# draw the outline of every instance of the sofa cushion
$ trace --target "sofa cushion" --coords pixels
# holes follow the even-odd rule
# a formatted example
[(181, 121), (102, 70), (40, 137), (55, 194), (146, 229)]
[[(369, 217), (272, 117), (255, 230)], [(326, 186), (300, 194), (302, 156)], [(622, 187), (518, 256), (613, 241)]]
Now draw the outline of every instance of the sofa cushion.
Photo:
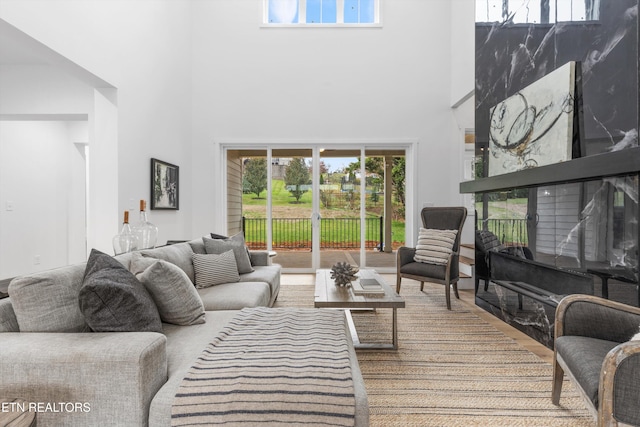
[(195, 275), (191, 256), (193, 253), (191, 246), (188, 242), (178, 243), (179, 244), (170, 245), (152, 249), (148, 249), (140, 251), (143, 256), (165, 260), (180, 267), (187, 275), (192, 282), (195, 283)]
[(232, 250), (230, 250), (218, 255), (214, 254), (201, 255), (203, 254), (193, 254), (192, 256), (195, 270), (196, 288), (204, 288), (225, 283), (234, 282), (238, 282), (240, 278), (238, 272), (235, 257)]
[(267, 266), (255, 266), (253, 272), (240, 275), (240, 282), (265, 282), (269, 285), (270, 291), (270, 307), (274, 303), (280, 289), (281, 267), (280, 265), (271, 265)]
[(237, 313), (236, 311), (206, 311), (206, 324), (195, 325), (187, 327), (168, 324), (163, 324), (163, 331), (167, 339), (166, 347), (168, 380), (154, 396), (149, 409), (149, 426), (170, 426), (172, 405), (176, 392), (187, 372), (192, 366), (196, 358), (201, 355), (202, 351), (212, 340), (216, 335)]
[[(206, 324), (188, 327), (164, 324), (164, 332), (167, 339), (166, 350), (168, 365), (168, 380), (154, 396), (149, 409), (149, 426), (171, 425), (171, 411), (176, 392), (187, 372), (192, 366), (195, 359), (201, 354), (203, 349), (212, 341), (213, 336), (230, 322), (237, 313), (236, 311), (206, 311)], [(357, 408), (356, 425), (368, 425), (369, 408), (363, 380), (354, 349), (350, 346), (352, 376), (356, 390), (356, 402)], [(206, 289), (218, 290), (220, 286)], [(349, 334), (348, 328), (345, 333)]]
[(0, 332), (19, 332), (19, 327), (12, 304), (10, 298), (4, 298), (0, 300)]
[(270, 292), (269, 285), (264, 282), (240, 282), (236, 283), (226, 283), (198, 290), (206, 311), (229, 310), (239, 310), (246, 307), (268, 307), (270, 303)]
[(203, 239), (205, 249), (208, 254), (220, 254), (232, 249), (236, 259), (238, 273), (242, 274), (249, 273), (253, 271), (249, 255), (245, 243), (244, 238), (241, 233), (235, 235), (228, 239), (213, 239), (205, 236)]
[(598, 407), (598, 389), (601, 370), (605, 357), (610, 350), (621, 343), (582, 336), (562, 336), (555, 339), (555, 347), (557, 352), (562, 358), (580, 386), (587, 396), (593, 403), (596, 408)]
[(81, 332), (89, 330), (78, 305), (78, 295), (85, 269), (85, 263), (76, 265), (59, 268), (40, 273), (36, 273), (16, 278), (10, 283), (8, 291), (19, 327), (21, 332)]
[(420, 228), (414, 259), (417, 262), (432, 264), (446, 265), (451, 254), (456, 240), (457, 230), (445, 230)]
[[(143, 256), (141, 252), (132, 252), (131, 254), (128, 270), (136, 276), (144, 271), (159, 260), (159, 259), (148, 256)], [(118, 259), (118, 256), (115, 257)]]
[(79, 305), (87, 323), (94, 332), (162, 332), (162, 326), (160, 317), (154, 301), (145, 288), (124, 266), (112, 257), (97, 250), (93, 249), (90, 254), (79, 296)]
[(195, 288), (184, 271), (175, 265), (163, 260), (155, 260), (151, 265), (136, 276), (151, 295), (155, 303), (162, 321), (168, 323), (179, 325), (191, 325), (205, 323), (204, 307), (201, 299)]
[[(401, 273), (406, 274), (417, 276), (430, 277), (436, 279), (445, 280), (446, 270), (446, 266), (438, 264), (432, 264), (416, 262), (411, 262), (401, 266), (400, 271)], [(455, 277), (451, 271), (451, 277)], [(453, 264), (452, 269), (453, 271)]]

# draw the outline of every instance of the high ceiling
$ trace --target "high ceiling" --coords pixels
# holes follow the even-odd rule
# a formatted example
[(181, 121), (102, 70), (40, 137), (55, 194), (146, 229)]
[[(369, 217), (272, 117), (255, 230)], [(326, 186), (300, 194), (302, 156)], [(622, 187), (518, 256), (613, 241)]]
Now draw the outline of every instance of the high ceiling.
[(0, 20), (0, 65), (42, 65), (47, 63), (41, 52), (38, 51), (30, 41), (15, 31), (15, 29), (4, 21)]

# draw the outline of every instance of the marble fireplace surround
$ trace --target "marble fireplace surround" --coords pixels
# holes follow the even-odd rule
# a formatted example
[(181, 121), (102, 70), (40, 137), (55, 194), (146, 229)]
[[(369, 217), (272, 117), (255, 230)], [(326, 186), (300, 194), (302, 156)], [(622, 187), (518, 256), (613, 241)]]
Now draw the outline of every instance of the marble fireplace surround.
[[(638, 0), (600, 0), (598, 19), (591, 21), (570, 21), (551, 23), (516, 24), (508, 22), (476, 22), (475, 85), (476, 118), (475, 123), (476, 147), (486, 147), (489, 141), (490, 109), (570, 61), (575, 61), (581, 65), (580, 82), (582, 110), (577, 112), (581, 119), (580, 135), (575, 135), (580, 144), (583, 156), (610, 151), (615, 144), (624, 141), (624, 146), (637, 145), (638, 131), (638, 38)], [(531, 2), (541, 3), (540, 0), (527, 0)], [(555, 0), (542, 0), (546, 4)]]
[[(461, 193), (486, 193), (481, 210), (487, 207), (490, 193), (508, 193), (515, 189), (528, 189), (529, 195), (526, 218), (529, 242), (538, 264), (554, 269), (578, 269), (585, 272), (591, 259), (615, 267), (620, 263), (636, 282), (616, 287), (629, 291), (630, 299), (621, 301), (633, 305), (640, 305), (637, 281), (640, 263), (638, 213), (638, 192), (640, 177), (640, 150), (638, 146), (639, 100), (639, 61), (638, 0), (600, 0), (595, 20), (548, 23), (476, 22), (475, 123), (476, 155), (484, 158), (484, 177), (460, 184)], [(576, 81), (578, 86), (572, 158), (565, 162), (487, 178), (490, 114), (493, 107), (570, 61), (579, 63), (581, 72)], [(547, 345), (551, 342), (555, 307), (550, 291), (502, 286), (497, 279), (486, 291), (481, 286), (476, 296), (476, 304)], [(549, 214), (551, 218), (564, 216), (568, 220), (558, 227), (539, 224), (538, 219), (546, 190), (557, 191), (555, 205)], [(616, 225), (623, 224), (624, 249), (620, 258), (611, 255), (611, 245), (604, 245), (615, 231)], [(622, 217), (613, 225), (604, 218), (615, 216), (612, 193), (624, 199)], [(601, 293), (599, 277), (590, 276), (591, 286), (582, 293)], [(556, 242), (547, 249), (541, 248), (541, 230)], [(563, 204), (567, 193), (573, 204), (568, 215)], [(598, 217), (596, 226), (584, 221), (588, 215)], [(555, 0), (530, 0), (547, 7)], [(603, 188), (609, 202), (594, 195)], [(530, 271), (526, 282), (536, 281), (536, 272)], [(611, 299), (619, 298), (619, 294), (610, 295)], [(602, 251), (609, 253), (600, 258)], [(565, 290), (560, 295), (571, 293)]]
[(479, 287), (478, 292), (482, 296), (476, 299), (477, 304), (489, 312), (524, 331), (549, 348), (553, 348), (553, 327), (555, 319), (555, 310), (559, 302), (565, 295), (576, 293), (594, 295), (594, 285), (593, 278), (589, 275), (569, 270), (556, 268), (547, 264), (525, 259), (499, 252), (488, 252), (492, 278), (486, 291)]

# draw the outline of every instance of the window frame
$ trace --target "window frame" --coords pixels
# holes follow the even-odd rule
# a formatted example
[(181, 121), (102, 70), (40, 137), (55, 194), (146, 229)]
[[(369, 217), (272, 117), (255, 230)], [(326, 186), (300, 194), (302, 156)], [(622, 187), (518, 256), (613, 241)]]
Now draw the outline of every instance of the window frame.
[(374, 0), (374, 23), (344, 23), (344, 0), (336, 0), (336, 23), (306, 23), (306, 4), (307, 0), (298, 0), (298, 23), (269, 23), (269, 0), (262, 0), (262, 7), (261, 28), (382, 28), (382, 10), (383, 0)]
[[(554, 25), (560, 23), (566, 23), (570, 24), (575, 23), (583, 23), (596, 22), (600, 20), (600, 0), (575, 0), (578, 1), (584, 1), (585, 10), (583, 19), (574, 19), (573, 14), (573, 9), (568, 12), (570, 16), (570, 20), (558, 15), (558, 2), (563, 0), (551, 0), (546, 9), (540, 3), (540, 15), (537, 15), (537, 22), (534, 16), (530, 22), (522, 22), (519, 20), (506, 19), (509, 17), (514, 18), (517, 14), (523, 4), (517, 5), (514, 9), (510, 3), (514, 0), (496, 0), (501, 3), (502, 11), (502, 17), (498, 20), (489, 21), (489, 14), (479, 17), (478, 13), (479, 1), (488, 5), (490, 0), (475, 0), (475, 6), (476, 24), (487, 25), (491, 25), (496, 22), (519, 26), (526, 25)], [(573, 0), (571, 6), (573, 8)]]

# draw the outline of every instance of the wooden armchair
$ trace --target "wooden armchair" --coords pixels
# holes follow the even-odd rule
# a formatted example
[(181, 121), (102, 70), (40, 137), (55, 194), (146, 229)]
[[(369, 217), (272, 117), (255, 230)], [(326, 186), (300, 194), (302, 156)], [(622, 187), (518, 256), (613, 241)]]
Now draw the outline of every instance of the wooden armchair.
[(466, 207), (428, 207), (422, 209), (421, 215), (424, 228), (443, 230), (458, 230), (453, 248), (453, 252), (445, 265), (428, 264), (414, 261), (415, 248), (403, 247), (399, 248), (397, 254), (397, 275), (396, 292), (400, 294), (401, 278), (408, 278), (420, 281), (420, 291), (424, 290), (424, 281), (445, 284), (445, 290), (447, 309), (451, 310), (450, 293), (450, 287), (453, 286), (455, 295), (459, 300), (457, 285), (459, 278), (459, 256), (460, 236), (467, 214)]
[(640, 328), (640, 308), (604, 299), (599, 297), (575, 294), (568, 296), (561, 301), (556, 310), (552, 403), (559, 404), (564, 372), (580, 392), (597, 422), (597, 426), (616, 426), (622, 423), (629, 425), (640, 426), (640, 341), (628, 341)]

